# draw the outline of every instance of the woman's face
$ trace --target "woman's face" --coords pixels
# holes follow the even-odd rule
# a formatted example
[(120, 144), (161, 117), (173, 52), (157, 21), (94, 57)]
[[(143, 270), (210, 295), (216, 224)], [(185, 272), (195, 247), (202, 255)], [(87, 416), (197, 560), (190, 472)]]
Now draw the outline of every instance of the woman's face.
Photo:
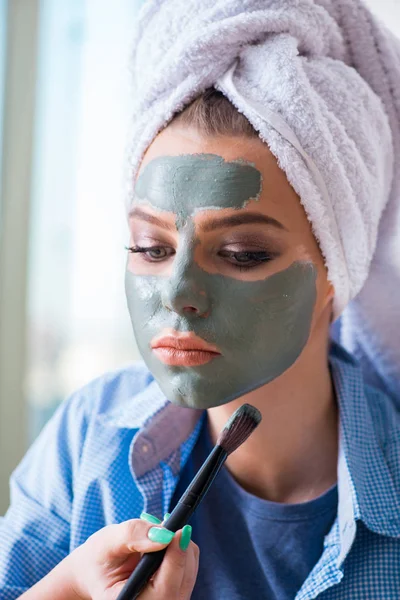
[(131, 237), (126, 272), (126, 292), (130, 314), (138, 346), (144, 360), (168, 399), (179, 405), (200, 408), (209, 408), (227, 403), (280, 376), (299, 358), (333, 295), (320, 252), (298, 197), (266, 145), (257, 139), (233, 137), (205, 137), (196, 130), (172, 125), (157, 136), (144, 157), (135, 186), (135, 195), (129, 219)]

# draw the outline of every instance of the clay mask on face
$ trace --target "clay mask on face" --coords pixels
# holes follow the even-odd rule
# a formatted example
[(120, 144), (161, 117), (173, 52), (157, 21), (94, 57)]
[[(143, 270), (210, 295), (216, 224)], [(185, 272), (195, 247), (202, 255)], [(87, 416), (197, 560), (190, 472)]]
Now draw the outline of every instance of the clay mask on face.
[(190, 217), (200, 210), (208, 209), (243, 208), (251, 199), (258, 200), (261, 190), (261, 173), (251, 164), (243, 161), (227, 162), (220, 156), (209, 154), (194, 154), (196, 155), (166, 156), (156, 158), (148, 164), (138, 179), (135, 188), (135, 198), (137, 203), (147, 201), (157, 209), (175, 213), (177, 217), (177, 228), (180, 229)]
[[(137, 343), (144, 360), (168, 399), (179, 405), (205, 409), (224, 404), (278, 377), (294, 363), (303, 349), (308, 339), (316, 296), (316, 267), (310, 262), (295, 262), (286, 269), (264, 279), (253, 281), (245, 281), (201, 269), (194, 259), (196, 244), (193, 219), (197, 211), (206, 209), (243, 208), (252, 199), (258, 199), (261, 191), (261, 175), (254, 166), (243, 161), (225, 162), (222, 157), (211, 155), (185, 155), (159, 158), (148, 163), (138, 179), (135, 190), (135, 204), (149, 203), (153, 209), (175, 213), (179, 237), (179, 247), (173, 259), (172, 272), (167, 276), (134, 274), (127, 267), (125, 283), (128, 306)], [(151, 348), (151, 340), (165, 329), (172, 329), (180, 332), (189, 331), (217, 347), (220, 353), (207, 363), (194, 367), (172, 366), (160, 361)], [(186, 306), (197, 310), (185, 310)]]

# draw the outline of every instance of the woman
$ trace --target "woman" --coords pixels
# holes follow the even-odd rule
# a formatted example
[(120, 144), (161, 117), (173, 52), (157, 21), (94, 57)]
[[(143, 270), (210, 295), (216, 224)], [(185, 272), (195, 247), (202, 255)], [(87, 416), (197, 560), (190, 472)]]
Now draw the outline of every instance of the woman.
[[(342, 347), (330, 342), (330, 326), (373, 273), (374, 234), (390, 194), (393, 164), (392, 127), (375, 94), (359, 76), (357, 129), (369, 122), (369, 139), (357, 145), (344, 126), (356, 118), (337, 98), (337, 115), (317, 110), (311, 127), (321, 143), (308, 139), (310, 124), (298, 118), (304, 89), (285, 89), (281, 111), (266, 110), (257, 97), (243, 96), (244, 83), (259, 76), (253, 61), (258, 50), (279, 61), (290, 35), (259, 40), (259, 31), (282, 26), (292, 34), (305, 15), (319, 23), (311, 42), (302, 38), (303, 61), (309, 63), (311, 48), (323, 42), (340, 55), (332, 8), (306, 2), (229, 4), (221, 14), (212, 7), (195, 22), (206, 40), (210, 23), (216, 46), (224, 35), (240, 45), (240, 64), (213, 81), (224, 93), (210, 87), (199, 94), (195, 83), (182, 92), (185, 69), (208, 84), (207, 52), (190, 46), (195, 31), (183, 33), (197, 2), (176, 2), (148, 3), (142, 14), (135, 61), (141, 65), (156, 28), (159, 38), (151, 60), (167, 47), (163, 42), (173, 31), (172, 53), (184, 48), (177, 65), (168, 53), (160, 69), (168, 72), (168, 86), (155, 71), (139, 94), (136, 108), (140, 107), (132, 163), (135, 185), (129, 203), (130, 238), (125, 289), (136, 339), (145, 363), (100, 377), (63, 404), (12, 476), (12, 506), (1, 524), (2, 564), (0, 587), (5, 600), (23, 594), (23, 599), (115, 598), (143, 553), (169, 545), (163, 564), (142, 598), (286, 598), (397, 598), (400, 587), (398, 564), (400, 549), (398, 442), (399, 423), (392, 377), (384, 378), (379, 356), (369, 374)], [(162, 515), (173, 507), (210, 450), (227, 418), (245, 401), (259, 408), (264, 419), (244, 445), (234, 452), (192, 519), (193, 541), (188, 527), (174, 536), (161, 527)], [(325, 84), (318, 55), (304, 88), (314, 82), (324, 98)], [(332, 131), (323, 127), (326, 117), (340, 149), (330, 163)], [(343, 57), (342, 65), (327, 59), (334, 72), (349, 75)], [(370, 139), (379, 134), (381, 148), (370, 149)], [(341, 200), (338, 194), (348, 185), (354, 192)], [(365, 384), (372, 374), (382, 389)], [(351, 93), (353, 70), (343, 85)], [(300, 100), (296, 106), (286, 102), (291, 93)], [(300, 60), (292, 56), (287, 73)], [(286, 10), (275, 20), (277, 6)], [(286, 81), (284, 69), (274, 75)], [(348, 239), (352, 227), (358, 239)], [(170, 75), (182, 73), (181, 83)]]

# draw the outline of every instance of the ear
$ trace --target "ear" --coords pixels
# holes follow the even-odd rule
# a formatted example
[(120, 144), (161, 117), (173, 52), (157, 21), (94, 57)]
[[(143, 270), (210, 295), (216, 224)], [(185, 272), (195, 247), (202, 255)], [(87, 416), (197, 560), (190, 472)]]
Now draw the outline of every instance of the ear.
[(327, 290), (326, 297), (327, 301), (329, 301), (333, 300), (335, 293), (334, 287), (332, 283), (328, 281), (327, 284)]
[(334, 287), (332, 283), (328, 281), (327, 282), (326, 291), (323, 303), (324, 309), (329, 308), (330, 314), (330, 321), (332, 324), (333, 318), (333, 310), (332, 305), (335, 293)]

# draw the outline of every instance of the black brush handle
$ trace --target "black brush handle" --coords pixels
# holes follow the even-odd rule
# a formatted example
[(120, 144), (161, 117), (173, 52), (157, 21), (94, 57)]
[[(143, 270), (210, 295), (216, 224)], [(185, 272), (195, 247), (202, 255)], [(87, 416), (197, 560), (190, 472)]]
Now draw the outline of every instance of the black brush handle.
[(161, 564), (167, 549), (166, 548), (160, 551), (144, 554), (139, 563), (127, 581), (117, 600), (135, 600), (146, 586), (149, 580), (157, 570)]
[[(175, 532), (184, 526), (192, 515), (201, 501), (205, 496), (220, 469), (227, 457), (227, 453), (221, 446), (217, 445), (213, 449), (204, 463), (192, 481), (167, 520), (163, 523), (163, 527)], [(117, 600), (135, 600), (147, 584), (149, 580), (154, 574), (160, 566), (168, 547), (159, 551), (144, 554), (137, 566), (130, 576), (118, 597)]]

